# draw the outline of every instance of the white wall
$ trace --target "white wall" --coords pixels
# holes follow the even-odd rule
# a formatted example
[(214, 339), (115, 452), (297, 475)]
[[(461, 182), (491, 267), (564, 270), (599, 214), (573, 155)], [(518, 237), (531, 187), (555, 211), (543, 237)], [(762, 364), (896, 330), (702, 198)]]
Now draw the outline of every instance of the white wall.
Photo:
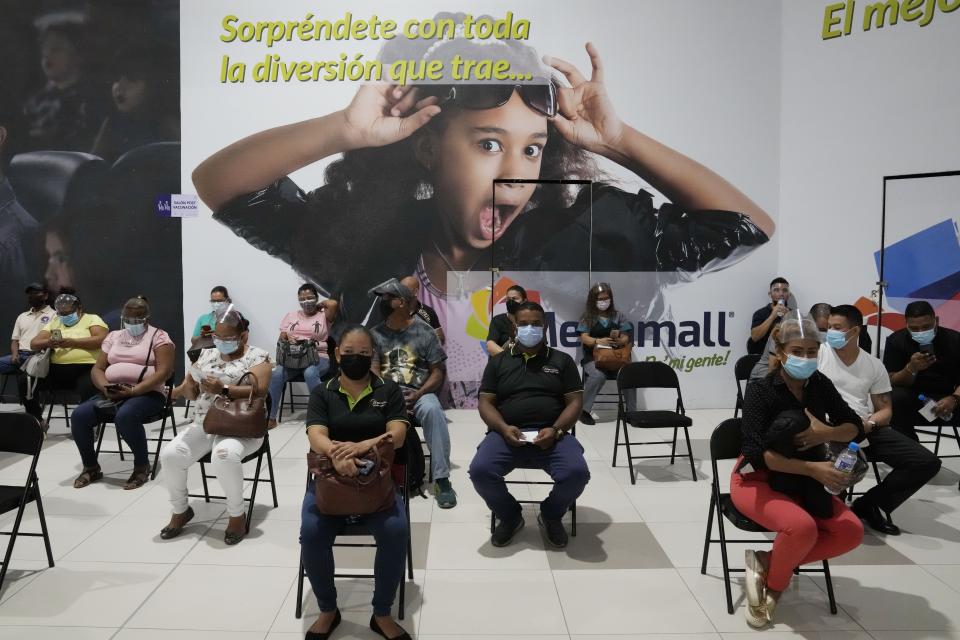
[[(861, 296), (869, 297), (878, 279), (872, 253), (879, 249), (883, 175), (960, 170), (960, 84), (956, 61), (960, 58), (960, 11), (937, 15), (927, 27), (905, 22), (866, 32), (861, 31), (864, 0), (857, 0), (852, 35), (822, 41), (821, 29), (825, 0), (784, 0), (782, 11), (782, 65), (779, 270), (787, 277), (803, 306), (817, 301), (852, 302)], [(959, 206), (943, 216), (960, 214)]]

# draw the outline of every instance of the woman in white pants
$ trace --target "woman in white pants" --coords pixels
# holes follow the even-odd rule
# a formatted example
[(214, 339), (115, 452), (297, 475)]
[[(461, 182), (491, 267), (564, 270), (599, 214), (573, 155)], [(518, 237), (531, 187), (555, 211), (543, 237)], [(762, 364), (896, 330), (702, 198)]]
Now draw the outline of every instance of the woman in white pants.
[(224, 538), (225, 544), (234, 545), (243, 539), (246, 529), (243, 490), (242, 459), (260, 449), (263, 438), (241, 438), (207, 435), (203, 429), (204, 418), (215, 397), (222, 394), (232, 398), (243, 398), (249, 395), (252, 379), (248, 378), (241, 386), (237, 384), (248, 371), (256, 375), (258, 396), (266, 394), (272, 368), (269, 354), (264, 350), (247, 344), (249, 322), (231, 306), (218, 319), (213, 335), (215, 348), (203, 350), (196, 363), (191, 366), (182, 384), (175, 388), (174, 397), (195, 400), (193, 422), (164, 447), (161, 453), (163, 481), (169, 491), (172, 510), (171, 522), (159, 532), (162, 539), (174, 539), (195, 514), (188, 503), (187, 479), (189, 466), (211, 451), (212, 469), (224, 491), (229, 519)]

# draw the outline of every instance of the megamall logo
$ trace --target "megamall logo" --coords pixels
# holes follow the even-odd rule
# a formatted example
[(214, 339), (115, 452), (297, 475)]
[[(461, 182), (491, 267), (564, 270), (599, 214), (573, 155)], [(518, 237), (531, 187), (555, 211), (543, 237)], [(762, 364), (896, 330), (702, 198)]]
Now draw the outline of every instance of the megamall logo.
[[(650, 321), (642, 320), (637, 322), (634, 333), (636, 346), (642, 348), (646, 346), (657, 347), (717, 347), (729, 347), (730, 343), (726, 334), (726, 321), (732, 312), (722, 311), (704, 311), (702, 321), (686, 320), (677, 322), (668, 320), (662, 321)], [(577, 330), (578, 321), (565, 321), (558, 324), (554, 312), (546, 313), (548, 340), (550, 344), (566, 347), (577, 347), (580, 343), (580, 334)]]

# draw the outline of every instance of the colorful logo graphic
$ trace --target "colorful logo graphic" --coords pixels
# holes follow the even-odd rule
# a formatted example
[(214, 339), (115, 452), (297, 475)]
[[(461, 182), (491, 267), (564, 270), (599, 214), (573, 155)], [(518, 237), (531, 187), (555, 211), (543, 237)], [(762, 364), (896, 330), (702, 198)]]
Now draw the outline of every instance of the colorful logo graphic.
[[(960, 240), (956, 223), (951, 219), (946, 219), (887, 246), (882, 253), (884, 266), (882, 277), (886, 281), (885, 300), (892, 308), (903, 310), (911, 301), (926, 300), (933, 306), (942, 326), (956, 329), (960, 328)], [(902, 314), (883, 310), (881, 324), (885, 328), (896, 330), (905, 326)], [(878, 310), (876, 304), (864, 298), (857, 302), (857, 306), (863, 313), (869, 324), (876, 325)], [(874, 253), (878, 274), (880, 270), (881, 252)]]
[[(508, 290), (518, 282), (504, 276), (494, 286), (492, 292), (488, 287), (471, 293), (470, 302), (472, 312), (465, 328), (466, 336), (485, 342), (489, 331), (490, 317), (495, 306), (504, 301)], [(527, 290), (528, 300), (540, 303), (540, 295), (538, 291)]]

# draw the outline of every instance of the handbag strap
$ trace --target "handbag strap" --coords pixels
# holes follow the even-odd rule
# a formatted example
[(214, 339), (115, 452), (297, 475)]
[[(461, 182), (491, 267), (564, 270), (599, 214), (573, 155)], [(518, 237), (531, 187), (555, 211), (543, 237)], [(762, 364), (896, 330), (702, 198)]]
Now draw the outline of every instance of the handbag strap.
[[(159, 331), (160, 330), (154, 326), (154, 331), (151, 337), (150, 342), (148, 346), (147, 353), (144, 365), (140, 374), (137, 381), (138, 383), (142, 382), (149, 367), (150, 359), (152, 352), (154, 342)], [(156, 363), (156, 360), (153, 362)]]
[(248, 401), (252, 403), (255, 393), (259, 386), (259, 382), (257, 376), (252, 371), (248, 370), (238, 379), (236, 385), (240, 386), (243, 381), (249, 376), (253, 378), (254, 382), (251, 386)]

